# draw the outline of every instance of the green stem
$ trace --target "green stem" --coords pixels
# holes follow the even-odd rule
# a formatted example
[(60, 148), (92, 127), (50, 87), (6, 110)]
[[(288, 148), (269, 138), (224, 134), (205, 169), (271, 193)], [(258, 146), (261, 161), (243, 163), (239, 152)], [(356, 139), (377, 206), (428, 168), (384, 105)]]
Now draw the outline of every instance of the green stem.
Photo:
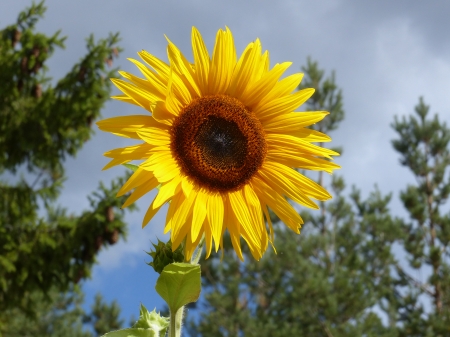
[[(177, 312), (176, 313), (170, 312), (170, 320), (169, 337), (181, 337), (181, 332), (182, 322), (183, 318), (184, 306), (180, 308), (179, 308)], [(202, 252), (205, 239), (204, 234), (200, 241), (194, 254), (191, 258), (190, 264), (196, 265), (199, 261)]]
[(181, 337), (181, 330), (182, 322), (183, 318), (184, 306), (180, 308), (179, 308), (175, 314), (171, 312), (170, 313), (170, 320), (169, 337)]

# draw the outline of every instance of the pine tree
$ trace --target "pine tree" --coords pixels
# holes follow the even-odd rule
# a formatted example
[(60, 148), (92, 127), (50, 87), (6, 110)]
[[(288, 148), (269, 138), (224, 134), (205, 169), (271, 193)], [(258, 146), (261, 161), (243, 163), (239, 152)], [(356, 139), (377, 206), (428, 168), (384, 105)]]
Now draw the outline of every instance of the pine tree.
[[(302, 212), (305, 223), (301, 236), (294, 235), (282, 225), (276, 228), (275, 243), (278, 253), (268, 251), (260, 262), (254, 262), (246, 250), (246, 262), (242, 265), (233, 254), (229, 242), (225, 247), (224, 259), (220, 263), (215, 256), (202, 265), (204, 292), (203, 310), (198, 321), (190, 321), (190, 335), (195, 336), (324, 336), (396, 336), (396, 327), (383, 325), (381, 317), (374, 308), (392, 292), (391, 267), (396, 263), (390, 248), (400, 234), (394, 229), (398, 227), (390, 215), (388, 206), (391, 196), (384, 196), (376, 189), (366, 200), (362, 199), (358, 190), (354, 188), (349, 198), (344, 196), (345, 182), (336, 175), (329, 183), (335, 199), (321, 204), (321, 213)], [(330, 120), (313, 127), (319, 131), (328, 133), (336, 128), (344, 116), (342, 94), (335, 82), (334, 74), (324, 80), (324, 71), (319, 69), (317, 63), (308, 59), (303, 86), (316, 88), (316, 92), (306, 107), (310, 110), (326, 110), (330, 112)], [(325, 178), (320, 174), (318, 180), (320, 184), (325, 185)], [(279, 220), (274, 216), (273, 221)]]
[[(415, 115), (400, 119), (396, 117), (392, 126), (400, 138), (393, 141), (393, 146), (401, 155), (400, 163), (411, 171), (417, 183), (413, 185), (409, 185), (406, 190), (402, 191), (400, 197), (410, 217), (409, 221), (402, 221), (400, 227), (404, 234), (403, 246), (407, 253), (409, 269), (400, 264), (396, 266), (397, 272), (403, 280), (404, 287), (397, 292), (401, 293), (398, 318), (401, 336), (450, 336), (450, 217), (445, 207), (449, 197), (450, 189), (450, 152), (449, 148), (450, 138), (450, 131), (445, 122), (441, 122), (437, 114), (433, 118), (429, 118), (429, 107), (421, 97), (415, 109)], [(430, 275), (426, 281), (416, 278), (414, 270), (418, 270), (425, 275)], [(430, 299), (431, 306), (424, 303), (424, 298)]]
[(124, 179), (120, 178), (108, 187), (101, 183), (89, 199), (92, 208), (77, 215), (69, 214), (66, 210), (57, 206), (57, 200), (64, 182), (64, 159), (76, 154), (93, 133), (91, 126), (109, 97), (110, 83), (105, 78), (112, 76), (114, 72), (107, 69), (119, 52), (118, 33), (96, 42), (91, 35), (87, 40), (87, 53), (65, 76), (54, 82), (48, 77), (46, 64), (56, 48), (64, 48), (64, 39), (57, 31), (52, 37), (35, 31), (35, 25), (45, 12), (44, 3), (40, 2), (20, 13), (16, 23), (0, 31), (0, 174), (0, 287), (0, 332), (7, 335), (11, 320), (7, 319), (11, 312), (37, 317), (42, 314), (40, 305), (44, 302), (51, 303), (60, 293), (71, 290), (81, 280), (89, 276), (95, 257), (101, 248), (115, 243), (126, 234), (126, 225), (123, 220), (123, 212), (118, 209), (125, 198), (114, 198)]

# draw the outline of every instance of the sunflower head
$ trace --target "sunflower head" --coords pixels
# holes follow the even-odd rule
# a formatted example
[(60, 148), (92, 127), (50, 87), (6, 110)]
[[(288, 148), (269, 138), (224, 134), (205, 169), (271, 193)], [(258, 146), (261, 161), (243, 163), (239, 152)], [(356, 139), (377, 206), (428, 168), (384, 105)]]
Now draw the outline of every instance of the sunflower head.
[(241, 237), (247, 243), (254, 258), (259, 260), (273, 238), (273, 230), (269, 215), (269, 208), (292, 230), (298, 234), (303, 221), (286, 198), (307, 207), (317, 209), (317, 205), (311, 199), (326, 200), (332, 197), (325, 189), (310, 179), (299, 173), (297, 169), (320, 170), (330, 173), (340, 167), (331, 161), (336, 152), (311, 143), (330, 141), (330, 137), (307, 127), (325, 118), (327, 112), (299, 112), (295, 111), (314, 93), (313, 88), (296, 91), (303, 74), (295, 74), (279, 79), (292, 63), (286, 62), (269, 67), (269, 52), (264, 52), (258, 39), (248, 45), (241, 56), (237, 58), (232, 34), (228, 28), (218, 31), (212, 56), (208, 51), (198, 30), (193, 28), (192, 35), (193, 62), (188, 61), (176, 46), (168, 39), (168, 64), (145, 51), (138, 53), (144, 63), (131, 59), (144, 76), (138, 77), (126, 72), (119, 72), (125, 78), (111, 80), (124, 93), (113, 98), (144, 108), (148, 114), (126, 116), (107, 119), (97, 122), (99, 129), (140, 141), (137, 145), (111, 150), (104, 155), (112, 159), (104, 168), (139, 160), (139, 167), (119, 191), (118, 196), (134, 190), (123, 206), (127, 207), (145, 194), (159, 186), (158, 193), (145, 214), (142, 224), (143, 228), (165, 203), (169, 204), (164, 232), (170, 232), (173, 251), (184, 242), (186, 260), (190, 259), (200, 239), (204, 237), (208, 257), (214, 245), (216, 251), (223, 246), (223, 234), (228, 230), (235, 252), (242, 260)]

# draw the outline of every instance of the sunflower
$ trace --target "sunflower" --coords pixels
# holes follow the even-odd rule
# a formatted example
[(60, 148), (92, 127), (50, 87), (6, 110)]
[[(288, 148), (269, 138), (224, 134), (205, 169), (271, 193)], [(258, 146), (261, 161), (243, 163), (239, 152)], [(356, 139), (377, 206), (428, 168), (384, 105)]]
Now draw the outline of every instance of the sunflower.
[(143, 73), (144, 79), (125, 72), (119, 72), (125, 79), (111, 79), (124, 94), (113, 98), (142, 107), (150, 113), (145, 115), (134, 115), (105, 119), (97, 123), (100, 129), (124, 137), (140, 140), (138, 145), (115, 149), (104, 154), (111, 159), (104, 169), (136, 160), (141, 161), (137, 169), (119, 191), (118, 196), (132, 192), (122, 207), (128, 206), (153, 189), (158, 188), (158, 193), (145, 214), (142, 226), (146, 225), (164, 204), (169, 203), (165, 224), (164, 233), (170, 232), (173, 250), (184, 241), (186, 260), (190, 259), (201, 238), (205, 240), (207, 258), (211, 253), (213, 242), (216, 251), (223, 246), (223, 234), (228, 230), (234, 250), (242, 261), (241, 237), (246, 241), (254, 258), (259, 261), (273, 237), (273, 230), (269, 214), (269, 207), (294, 233), (299, 233), (303, 220), (287, 199), (310, 208), (319, 209), (311, 198), (323, 201), (332, 197), (325, 189), (295, 169), (322, 170), (330, 173), (339, 166), (329, 161), (336, 152), (310, 143), (331, 141), (328, 136), (307, 127), (323, 119), (328, 112), (293, 112), (313, 94), (314, 89), (295, 90), (304, 75), (299, 73), (279, 79), (292, 62), (281, 63), (269, 68), (269, 52), (263, 52), (259, 38), (249, 44), (237, 60), (232, 33), (228, 28), (218, 31), (211, 58), (198, 30), (194, 26), (192, 33), (193, 63), (189, 62), (176, 46), (168, 39), (168, 64), (145, 51), (138, 53), (144, 63), (129, 59)]

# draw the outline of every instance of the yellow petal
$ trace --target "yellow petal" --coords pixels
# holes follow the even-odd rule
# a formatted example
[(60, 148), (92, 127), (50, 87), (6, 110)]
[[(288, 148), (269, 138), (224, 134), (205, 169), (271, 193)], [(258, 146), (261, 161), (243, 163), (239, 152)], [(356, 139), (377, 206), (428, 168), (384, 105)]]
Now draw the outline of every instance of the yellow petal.
[(306, 128), (300, 128), (299, 130), (287, 132), (291, 135), (300, 138), (304, 141), (311, 142), (327, 142), (331, 141), (331, 137), (321, 132), (314, 130)]
[(164, 149), (161, 149), (161, 147), (155, 147), (157, 148), (153, 148), (147, 160), (141, 164), (139, 166), (149, 171), (153, 171), (157, 170), (159, 166), (165, 166), (175, 164), (170, 148), (165, 147)]
[(183, 107), (190, 103), (192, 99), (190, 95), (188, 90), (184, 86), (184, 85), (179, 83), (180, 81), (172, 67), (170, 70), (170, 76), (169, 81), (167, 87), (166, 99), (165, 104), (167, 111), (176, 116), (178, 116)]
[(235, 214), (232, 209), (229, 198), (225, 198), (226, 212), (227, 216), (226, 227), (230, 235), (231, 241), (234, 249), (240, 260), (244, 262), (244, 258), (242, 252), (240, 241), (241, 234), (240, 229), (241, 229), (241, 225)]
[(142, 184), (135, 188), (135, 189), (123, 205), (122, 208), (126, 208), (127, 207), (136, 201), (140, 198), (145, 194), (157, 187), (160, 183), (153, 177), (151, 177), (151, 178)]
[[(196, 82), (195, 77), (194, 69), (181, 52), (166, 36), (166, 38), (169, 43), (167, 49), (168, 57), (172, 70), (182, 82), (184, 86), (189, 92), (189, 96), (193, 98), (200, 97), (201, 93)], [(171, 75), (174, 76), (174, 74)]]
[(169, 133), (168, 131), (158, 127), (147, 127), (145, 128), (141, 128), (137, 133), (139, 137), (147, 143), (154, 146), (170, 146), (170, 142), (171, 142)]
[(280, 77), (292, 63), (290, 62), (286, 62), (281, 64), (276, 64), (272, 70), (264, 75), (264, 76), (250, 86), (247, 87), (246, 91), (242, 94), (241, 98), (245, 105), (253, 109), (261, 100), (265, 96), (271, 91), (278, 81)]
[(202, 95), (208, 94), (208, 79), (209, 75), (210, 59), (208, 51), (205, 45), (201, 35), (199, 31), (194, 27), (192, 29), (192, 45), (194, 61), (196, 81)]
[(116, 87), (117, 87), (125, 94), (135, 101), (138, 105), (147, 110), (150, 111), (150, 103), (154, 101), (155, 99), (154, 95), (139, 87), (131, 83), (127, 82), (123, 80), (112, 78), (111, 80)]
[(162, 185), (158, 193), (158, 194), (154, 200), (154, 207), (157, 208), (164, 204), (165, 203), (174, 196), (178, 192), (181, 181), (181, 177), (175, 177), (174, 179)]
[[(276, 248), (273, 246), (274, 236), (274, 232), (272, 222), (266, 205), (263, 205), (262, 208), (264, 214), (269, 227), (270, 242), (271, 242), (274, 249)], [(276, 253), (276, 250), (275, 251)]]
[(182, 190), (186, 197), (189, 197), (190, 194), (194, 188), (194, 185), (189, 178), (183, 176), (181, 184)]
[(326, 189), (321, 186), (309, 178), (300, 173), (295, 170), (284, 165), (276, 162), (269, 162), (267, 161), (264, 167), (269, 170), (273, 174), (278, 174), (279, 177), (283, 177), (287, 180), (297, 188), (301, 190), (304, 194), (319, 200), (324, 201), (332, 198)]
[(245, 90), (247, 86), (251, 84), (252, 74), (254, 70), (257, 59), (261, 54), (261, 45), (258, 39), (256, 41), (249, 44), (244, 51), (239, 60), (234, 70), (227, 93), (229, 95), (233, 97), (239, 98)]
[(138, 168), (121, 188), (118, 192), (116, 196), (118, 197), (123, 195), (125, 194), (134, 188), (140, 185), (154, 177), (152, 173), (143, 169), (139, 166)]
[(225, 93), (229, 85), (236, 63), (236, 52), (233, 37), (231, 32), (227, 26), (226, 31), (219, 30), (216, 36), (216, 40), (213, 53), (209, 75), (208, 85), (209, 89), (209, 94), (221, 94)]
[(134, 100), (128, 96), (126, 95), (114, 95), (116, 96), (111, 96), (112, 99), (114, 99), (127, 103), (132, 104), (138, 106), (142, 106), (139, 104)]
[(285, 134), (273, 134), (267, 133), (266, 138), (269, 152), (273, 150), (276, 152), (285, 152), (290, 154), (295, 155), (301, 156), (302, 154), (306, 154), (329, 158), (332, 159), (331, 155), (332, 156), (337, 156), (340, 154), (335, 151), (314, 145), (308, 142), (304, 141), (300, 138)]
[(276, 116), (267, 120), (263, 121), (264, 129), (270, 132), (287, 133), (293, 131), (297, 131), (301, 128), (309, 126), (318, 122), (322, 120), (325, 116), (329, 114), (328, 112), (293, 112), (285, 114)]
[(311, 97), (314, 92), (314, 89), (303, 89), (293, 94), (279, 98), (269, 102), (263, 106), (256, 108), (254, 112), (258, 118), (263, 119), (273, 118), (273, 117), (287, 114), (292, 112), (302, 105), (305, 101)]
[(311, 155), (298, 153), (292, 154), (285, 151), (277, 151), (269, 148), (266, 158), (267, 161), (276, 162), (291, 167), (310, 170), (320, 171), (320, 170), (324, 171), (328, 173), (332, 173), (334, 169), (339, 169), (340, 166), (328, 160), (317, 158)]
[(161, 184), (162, 183), (163, 183), (173, 179), (177, 176), (179, 176), (181, 172), (180, 171), (178, 164), (174, 163), (173, 164), (161, 165), (158, 166), (153, 172), (155, 176)]
[(192, 240), (196, 240), (199, 234), (206, 217), (207, 213), (207, 208), (208, 195), (201, 189), (196, 192), (197, 196), (195, 202), (193, 210), (192, 222), (191, 231)]
[(105, 170), (114, 166), (119, 165), (130, 162), (130, 161), (144, 159), (149, 157), (151, 152), (152, 147), (148, 144), (143, 143), (145, 144), (141, 144), (133, 146), (111, 150), (103, 154), (107, 157), (114, 158), (102, 169)]
[(137, 87), (142, 89), (146, 93), (145, 98), (150, 102), (154, 102), (166, 99), (165, 98), (166, 87), (165, 86), (160, 90), (164, 90), (160, 94), (159, 89), (155, 88), (155, 85), (151, 82), (145, 79), (140, 78), (134, 75), (124, 71), (119, 71), (119, 74), (123, 77), (128, 80)]
[(138, 61), (130, 58), (128, 60), (138, 67), (138, 68), (146, 78), (148, 82), (147, 86), (151, 89), (153, 94), (160, 100), (164, 100), (166, 91), (167, 81), (163, 81), (161, 77), (150, 69)]
[(270, 169), (270, 166), (266, 165), (265, 167), (258, 172), (258, 177), (279, 194), (284, 195), (288, 197), (294, 201), (300, 204), (308, 207), (314, 209), (319, 209), (319, 207), (311, 200), (308, 197), (303, 191), (296, 186), (283, 174), (284, 172), (279, 172), (278, 174)]
[(286, 199), (270, 187), (262, 180), (255, 176), (252, 179), (251, 184), (256, 193), (260, 199), (265, 205), (269, 206), (280, 219), (291, 229), (298, 234), (301, 232), (299, 230), (303, 221), (300, 216), (286, 200)]
[(166, 107), (166, 103), (161, 101), (159, 101), (155, 103), (153, 108), (152, 109), (152, 115), (154, 119), (166, 125), (171, 126), (173, 123), (174, 119), (176, 116), (171, 113)]
[(275, 84), (274, 88), (256, 104), (253, 108), (255, 111), (259, 109), (269, 103), (281, 97), (284, 97), (291, 94), (298, 86), (303, 78), (304, 74), (300, 73), (296, 73), (286, 77)]
[(106, 152), (104, 154), (105, 157), (114, 158), (123, 157), (127, 157), (128, 159), (135, 160), (141, 159), (148, 158), (150, 153), (156, 148), (146, 143), (142, 143), (137, 145), (114, 149)]
[(159, 59), (146, 51), (142, 50), (144, 51), (138, 52), (138, 54), (142, 59), (145, 62), (149, 65), (155, 70), (159, 77), (160, 82), (163, 83), (167, 83), (168, 81), (170, 70), (170, 66), (169, 66), (164, 62)]
[[(211, 226), (213, 236), (216, 249), (216, 253), (220, 243), (221, 237), (223, 232), (224, 212), (224, 202), (221, 195), (218, 193), (213, 193), (208, 195), (207, 206), (207, 217), (209, 222)], [(228, 212), (224, 214), (228, 217)]]
[(172, 218), (171, 227), (171, 236), (174, 242), (179, 235), (181, 229), (184, 225), (189, 228), (191, 223), (187, 221), (188, 217), (189, 217), (193, 210), (193, 205), (195, 201), (196, 197), (196, 193), (191, 193), (188, 198), (184, 197), (181, 203), (177, 208)]
[(186, 224), (182, 226), (181, 227), (176, 235), (172, 235), (172, 233), (171, 232), (172, 247), (173, 252), (184, 240), (186, 244), (190, 244), (184, 239), (189, 235), (190, 231), (190, 227), (189, 224), (191, 223), (192, 219), (192, 211), (186, 221)]
[(242, 228), (250, 235), (250, 241), (259, 247), (261, 246), (260, 239), (255, 231), (252, 227), (251, 219), (248, 208), (246, 204), (243, 196), (242, 191), (238, 190), (239, 191), (229, 192), (228, 195), (231, 207)]
[[(180, 192), (179, 190), (170, 196), (171, 201), (169, 205), (168, 211), (166, 217), (166, 222), (164, 230), (164, 234), (165, 234), (170, 230), (172, 229), (172, 220), (174, 215), (176, 211), (180, 206), (181, 204), (185, 199), (185, 197), (183, 193), (178, 193)], [(175, 250), (177, 246), (175, 243), (173, 239), (172, 241), (172, 246)], [(154, 203), (156, 203), (156, 199), (155, 198)], [(172, 232), (171, 235), (172, 237)]]
[(207, 218), (205, 218), (203, 227), (205, 231), (205, 235), (206, 251), (205, 257), (206, 259), (209, 258), (212, 248), (212, 233), (211, 226)]
[(142, 223), (142, 228), (143, 228), (150, 222), (154, 215), (158, 212), (162, 205), (156, 208), (154, 206), (154, 200), (149, 207), (147, 211), (144, 216)]
[(132, 115), (128, 116), (115, 117), (106, 119), (96, 122), (97, 125), (100, 130), (113, 133), (117, 135), (129, 138), (139, 139), (137, 132), (143, 128), (150, 127), (159, 127), (163, 125), (159, 124), (153, 117), (145, 115)]
[(244, 185), (244, 192), (245, 200), (249, 210), (252, 225), (252, 227), (258, 235), (259, 239), (261, 243), (261, 250), (260, 248), (261, 253), (267, 249), (268, 239), (267, 232), (265, 226), (262, 209), (261, 210), (261, 205), (259, 199), (250, 184)]
[(118, 157), (120, 158), (115, 158), (111, 160), (108, 164), (103, 167), (102, 170), (106, 170), (112, 167), (119, 165), (125, 164), (133, 160), (128, 158)]
[(194, 252), (198, 245), (201, 238), (201, 235), (198, 236), (196, 240), (195, 240), (190, 236), (190, 232), (188, 232), (187, 235), (186, 239), (185, 254), (185, 261), (190, 261)]

